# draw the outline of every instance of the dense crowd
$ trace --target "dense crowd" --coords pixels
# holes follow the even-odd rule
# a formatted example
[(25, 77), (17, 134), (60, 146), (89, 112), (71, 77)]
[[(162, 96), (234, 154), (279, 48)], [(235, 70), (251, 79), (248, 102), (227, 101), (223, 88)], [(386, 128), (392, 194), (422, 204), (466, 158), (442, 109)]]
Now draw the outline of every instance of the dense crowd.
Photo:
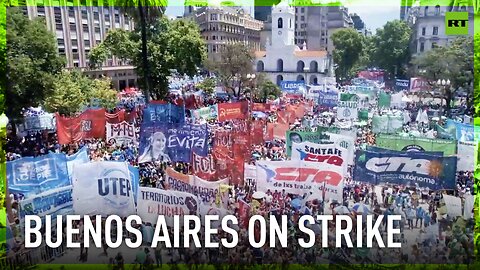
[[(346, 176), (343, 201), (332, 201), (308, 200), (308, 194), (301, 196), (279, 192), (267, 192), (262, 199), (252, 198), (256, 188), (255, 183), (247, 183), (243, 186), (236, 186), (230, 190), (227, 211), (238, 216), (240, 200), (251, 206), (251, 214), (258, 214), (266, 217), (270, 215), (287, 215), (289, 224), (289, 248), (253, 248), (248, 245), (248, 236), (245, 228), (240, 228), (240, 244), (234, 249), (183, 249), (147, 248), (151, 238), (144, 238), (145, 247), (139, 249), (135, 259), (136, 263), (153, 266), (165, 263), (227, 263), (231, 264), (276, 263), (284, 264), (301, 263), (355, 262), (360, 263), (470, 263), (473, 257), (473, 219), (463, 219), (446, 215), (441, 195), (448, 194), (463, 197), (474, 192), (473, 171), (459, 171), (456, 178), (457, 190), (441, 191), (432, 191), (415, 187), (392, 185), (375, 186), (352, 179), (351, 174)], [(364, 219), (367, 212), (376, 216), (401, 215), (403, 219), (395, 225), (401, 228), (402, 234), (398, 240), (403, 242), (404, 248), (398, 249), (368, 248), (334, 248), (335, 223), (329, 226), (329, 248), (322, 248), (318, 245), (310, 249), (303, 249), (298, 244), (298, 239), (305, 236), (298, 229), (299, 216), (306, 214), (348, 214), (357, 219)], [(91, 161), (114, 160), (126, 161), (139, 169), (141, 186), (166, 189), (165, 170), (169, 167), (185, 174), (191, 173), (191, 165), (187, 163), (157, 161), (138, 164), (138, 142), (120, 146), (110, 144), (104, 140), (86, 140), (75, 144), (63, 145), (59, 144), (55, 133), (36, 132), (20, 138), (11, 132), (8, 137), (5, 149), (8, 162), (22, 157), (43, 155), (51, 152), (73, 154), (83, 147), (88, 146)], [(332, 126), (336, 125), (335, 115), (327, 109), (317, 107), (301, 119), (296, 119), (289, 129), (299, 131)], [(285, 141), (276, 139), (253, 147), (250, 165), (259, 160), (287, 160)], [(14, 247), (10, 247), (13, 251), (21, 249), (22, 241), (18, 226), (20, 222), (17, 216), (18, 210), (18, 201), (22, 199), (22, 194), (12, 194), (7, 202), (8, 218), (17, 241)], [(427, 108), (419, 103), (410, 103), (406, 109), (412, 115), (404, 124), (404, 131), (418, 130), (421, 136), (426, 136), (433, 127), (417, 123), (414, 117), (420, 108)], [(367, 124), (353, 128), (357, 131), (356, 150), (367, 145), (375, 145), (375, 137), (371, 125)], [(105, 254), (111, 265), (122, 268), (126, 262), (122, 253), (112, 253), (105, 248)], [(123, 108), (142, 110), (136, 99), (127, 98), (122, 101)], [(79, 259), (88, 262), (88, 249), (82, 247)], [(266, 122), (275, 122), (277, 118), (275, 111), (266, 114)], [(216, 128), (220, 126), (227, 127), (233, 123), (218, 123), (211, 119), (209, 125)], [(152, 224), (142, 224), (142, 230), (151, 232), (143, 235), (151, 235), (153, 231)], [(204, 104), (213, 104), (224, 100), (205, 97)], [(320, 226), (314, 224), (312, 229), (317, 233), (317, 240), (320, 244)], [(171, 81), (174, 86), (182, 85), (186, 82), (178, 78)], [(350, 211), (356, 205), (365, 206), (365, 211)], [(140, 113), (135, 123), (143, 122)], [(352, 239), (355, 241), (357, 232), (353, 232)], [(291, 202), (301, 200), (300, 206)], [(224, 232), (220, 232), (216, 239), (220, 238)]]

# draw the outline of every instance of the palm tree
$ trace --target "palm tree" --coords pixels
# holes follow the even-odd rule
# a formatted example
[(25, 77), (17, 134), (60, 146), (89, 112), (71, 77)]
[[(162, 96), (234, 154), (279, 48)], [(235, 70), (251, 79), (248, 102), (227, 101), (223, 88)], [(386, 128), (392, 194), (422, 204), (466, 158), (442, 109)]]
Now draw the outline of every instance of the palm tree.
[(144, 81), (144, 87), (143, 92), (147, 102), (150, 96), (151, 84), (150, 70), (149, 65), (148, 58), (147, 35), (147, 27), (157, 18), (163, 15), (164, 12), (168, 3), (168, 0), (116, 0), (116, 6), (124, 9), (126, 13), (134, 19), (136, 23), (140, 25), (141, 29), (141, 43), (142, 65)]

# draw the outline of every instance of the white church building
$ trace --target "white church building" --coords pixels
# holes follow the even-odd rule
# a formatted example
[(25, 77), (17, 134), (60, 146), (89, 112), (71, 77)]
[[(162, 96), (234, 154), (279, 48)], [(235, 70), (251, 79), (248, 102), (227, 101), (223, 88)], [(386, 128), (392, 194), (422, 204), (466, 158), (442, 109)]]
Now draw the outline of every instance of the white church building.
[(256, 71), (265, 73), (270, 80), (280, 85), (281, 81), (303, 81), (310, 85), (322, 84), (325, 78), (331, 78), (333, 71), (333, 59), (326, 51), (320, 50), (321, 51), (308, 50), (308, 44), (304, 43), (301, 48), (295, 44), (295, 9), (284, 2), (282, 2), (272, 8), (272, 27), (271, 40), (267, 39), (266, 51), (259, 51), (255, 52), (255, 67)]

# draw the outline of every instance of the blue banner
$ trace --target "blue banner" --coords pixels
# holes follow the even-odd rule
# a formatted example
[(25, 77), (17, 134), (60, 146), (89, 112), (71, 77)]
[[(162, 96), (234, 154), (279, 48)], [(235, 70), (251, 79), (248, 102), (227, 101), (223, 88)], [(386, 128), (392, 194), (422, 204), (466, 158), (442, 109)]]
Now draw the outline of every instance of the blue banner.
[(139, 145), (140, 154), (138, 161), (139, 163), (157, 161), (191, 162), (192, 154), (192, 150), (204, 156), (208, 155), (208, 131), (206, 125), (197, 125), (188, 124), (181, 126), (152, 126), (142, 125), (140, 136), (140, 147)]
[(472, 125), (462, 123), (454, 121), (450, 119), (448, 119), (446, 125), (446, 129), (455, 129), (456, 139), (459, 141), (467, 142), (468, 141), (475, 141), (475, 137), (474, 126)]
[[(398, 154), (406, 153), (406, 151), (399, 151), (387, 149), (375, 146), (367, 145), (366, 151), (370, 151), (383, 153)], [(427, 151), (423, 151), (422, 154), (430, 155), (439, 157), (443, 157), (445, 153), (441, 152)]]
[(138, 168), (131, 165), (128, 165), (128, 167), (131, 179), (132, 179), (132, 190), (134, 197), (135, 204), (137, 203), (137, 199), (139, 186), (140, 182), (139, 184), (140, 179), (139, 172)]
[(43, 218), (47, 215), (52, 215), (55, 217), (59, 215), (73, 214), (72, 186), (68, 186), (66, 187), (53, 189), (38, 195), (35, 195), (31, 198), (20, 201), (20, 217), (22, 218), (26, 215), (35, 215), (39, 216)]
[(185, 123), (185, 106), (177, 106), (173, 104), (167, 103), (169, 104), (150, 104), (144, 109), (143, 118), (144, 116), (143, 123), (146, 124), (152, 123), (171, 124), (181, 124)]
[(446, 189), (455, 189), (457, 157), (441, 157), (415, 152), (393, 153), (370, 151), (363, 151), (359, 150), (356, 155), (356, 164), (353, 175), (354, 181), (368, 182), (374, 184), (386, 183), (410, 186), (428, 187), (433, 190)]
[(283, 92), (292, 93), (301, 93), (303, 89), (304, 91), (305, 89), (305, 82), (303, 81), (281, 81), (280, 85), (281, 89)]
[(325, 91), (327, 92), (320, 91), (322, 92), (318, 92), (319, 96), (318, 101), (318, 105), (332, 108), (337, 106), (338, 104), (338, 93), (334, 91)]
[(400, 91), (408, 91), (410, 88), (410, 80), (408, 79), (396, 79), (395, 82), (395, 90)]
[(76, 153), (72, 155), (66, 157), (67, 159), (67, 165), (69, 177), (71, 178), (73, 174), (73, 166), (76, 165), (86, 163), (90, 161), (88, 147), (84, 146)]
[(15, 161), (7, 162), (7, 174), (8, 188), (11, 193), (21, 193), (27, 196), (37, 194), (53, 189), (63, 187), (70, 186), (71, 182), (68, 174), (67, 163), (67, 159), (65, 154), (50, 153), (46, 155), (38, 157), (27, 157), (16, 160)]

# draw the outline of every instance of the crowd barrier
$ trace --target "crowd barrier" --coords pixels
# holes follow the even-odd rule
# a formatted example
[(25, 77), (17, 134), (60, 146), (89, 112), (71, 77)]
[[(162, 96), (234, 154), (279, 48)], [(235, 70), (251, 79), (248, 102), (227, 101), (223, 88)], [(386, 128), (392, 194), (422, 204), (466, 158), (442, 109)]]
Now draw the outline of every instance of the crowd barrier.
[(57, 248), (51, 248), (45, 245), (34, 249), (26, 250), (20, 250), (16, 252), (13, 252), (1, 258), (0, 259), (0, 269), (4, 270), (8, 270), (25, 269), (34, 268), (36, 265), (50, 262), (54, 260), (54, 258), (61, 256), (65, 253), (65, 246), (63, 241), (61, 246)]

